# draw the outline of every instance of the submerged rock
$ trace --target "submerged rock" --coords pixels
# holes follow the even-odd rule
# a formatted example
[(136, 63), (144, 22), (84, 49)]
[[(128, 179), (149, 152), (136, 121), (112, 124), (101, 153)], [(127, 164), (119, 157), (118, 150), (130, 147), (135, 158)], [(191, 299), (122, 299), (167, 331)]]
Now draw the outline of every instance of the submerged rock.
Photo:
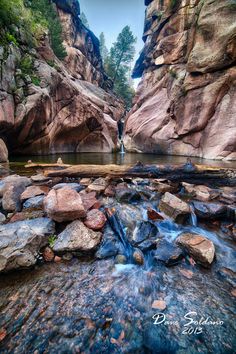
[(93, 209), (88, 212), (85, 220), (84, 223), (87, 227), (93, 230), (101, 230), (105, 224), (106, 222), (106, 218), (103, 212), (100, 211), (96, 209)]
[(74, 251), (78, 250), (83, 251), (91, 251), (95, 249), (99, 244), (103, 235), (99, 232), (96, 232), (92, 230), (87, 228), (81, 221), (76, 220), (70, 224), (66, 227), (64, 231), (59, 234), (52, 248), (56, 252)]
[(58, 190), (52, 189), (49, 193), (44, 200), (44, 209), (48, 216), (54, 220), (58, 222), (71, 221), (83, 217), (85, 217), (86, 213), (82, 201), (81, 196), (77, 192), (69, 188), (65, 187)]
[(44, 246), (48, 243), (48, 237), (55, 232), (55, 226), (53, 221), (47, 218), (38, 218), (38, 219), (22, 221), (8, 224), (4, 225), (0, 225), (0, 271), (7, 271), (23, 267), (30, 267), (36, 263), (40, 248)]
[(178, 244), (182, 247), (192, 256), (195, 261), (201, 263), (202, 265), (207, 267), (210, 266), (214, 259), (215, 253), (215, 248), (213, 242), (203, 236), (198, 234), (188, 233), (183, 233), (177, 240), (177, 244)]
[(163, 212), (168, 216), (175, 220), (177, 222), (182, 221), (185, 217), (189, 215), (191, 211), (189, 205), (174, 195), (168, 192), (166, 192), (162, 198), (159, 204), (159, 209)]
[(160, 244), (157, 245), (157, 249), (155, 251), (154, 258), (159, 262), (163, 263), (168, 267), (176, 265), (180, 263), (184, 257), (183, 251), (179, 247), (164, 240), (162, 240)]

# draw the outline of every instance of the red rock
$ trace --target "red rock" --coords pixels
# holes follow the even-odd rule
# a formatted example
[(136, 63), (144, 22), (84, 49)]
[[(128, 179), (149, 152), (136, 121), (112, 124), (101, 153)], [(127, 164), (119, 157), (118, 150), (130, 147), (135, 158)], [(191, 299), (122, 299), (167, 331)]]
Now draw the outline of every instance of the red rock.
[(43, 254), (42, 254), (45, 261), (48, 262), (52, 262), (54, 259), (54, 254), (53, 250), (49, 247), (47, 247), (43, 250)]
[(106, 222), (106, 218), (104, 214), (100, 211), (96, 209), (93, 209), (88, 212), (85, 220), (84, 223), (87, 227), (93, 230), (98, 230), (102, 229)]
[(166, 309), (166, 304), (164, 300), (154, 300), (152, 304), (152, 307), (153, 309), (164, 310)]
[(187, 250), (187, 251), (193, 258), (196, 262), (198, 262), (207, 267), (210, 266), (214, 259), (215, 253), (215, 248), (213, 242), (202, 235), (190, 233), (185, 233), (178, 237), (177, 242), (180, 246)]
[(21, 200), (23, 201), (27, 199), (32, 198), (39, 195), (46, 195), (49, 191), (49, 187), (45, 186), (28, 186), (25, 191), (21, 194)]
[(44, 209), (48, 216), (49, 217), (58, 222), (70, 221), (81, 218), (85, 217), (86, 213), (80, 194), (74, 190), (65, 187), (58, 190), (52, 189), (49, 193), (44, 199)]
[[(41, 154), (72, 152), (110, 152), (118, 146), (117, 129), (117, 122), (124, 113), (123, 102), (110, 91), (112, 83), (103, 69), (102, 61), (99, 49), (99, 42), (94, 34), (82, 24), (79, 14), (79, 10), (74, 11), (74, 5), (78, 1), (67, 1), (67, 10), (63, 9), (64, 1), (56, 1), (54, 5), (62, 26), (62, 38), (67, 54), (66, 58), (62, 61), (58, 60), (51, 49), (49, 39), (47, 35), (41, 37), (37, 47), (37, 54), (40, 60), (33, 74), (41, 79), (42, 86), (36, 86), (29, 81), (22, 91), (21, 95), (17, 93), (19, 89), (11, 93), (10, 89), (14, 80), (18, 62), (22, 61), (23, 57), (15, 48), (12, 53), (8, 52), (1, 71), (5, 74), (1, 79), (4, 83), (1, 87), (0, 114), (2, 125), (0, 131), (1, 135), (7, 136), (7, 141), (12, 150), (18, 153)], [(1, 144), (1, 149), (2, 159), (6, 160), (7, 152)], [(42, 118), (39, 120), (39, 111)]]
[(114, 186), (110, 185), (105, 189), (104, 194), (105, 196), (110, 197), (114, 197), (115, 193), (115, 189)]
[(62, 258), (58, 256), (55, 256), (54, 259), (55, 264), (56, 263), (60, 263), (62, 260)]
[(158, 212), (150, 208), (148, 208), (147, 213), (149, 219), (154, 221), (157, 220), (164, 220), (164, 217)]
[(180, 273), (186, 277), (186, 278), (191, 279), (193, 276), (193, 272), (189, 270), (185, 269), (179, 269)]
[(98, 200), (96, 198), (96, 192), (92, 192), (88, 193), (85, 191), (83, 191), (79, 193), (81, 197), (83, 205), (86, 211), (87, 211), (94, 207), (98, 202)]
[(162, 198), (159, 204), (159, 209), (168, 216), (172, 218), (176, 221), (178, 221), (184, 217), (185, 217), (190, 214), (190, 208), (188, 204), (169, 192), (166, 192)]
[(4, 340), (7, 334), (7, 332), (5, 328), (0, 328), (0, 342)]
[(19, 221), (22, 221), (28, 219), (43, 217), (44, 216), (44, 212), (40, 210), (36, 210), (34, 211), (27, 211), (19, 212), (13, 215), (10, 220), (11, 223)]
[[(231, 103), (236, 101), (236, 91), (235, 87), (236, 73), (235, 63), (236, 55), (234, 38), (236, 30), (235, 14), (232, 10), (227, 0), (213, 2), (205, 1), (199, 7), (199, 0), (187, 1), (183, 0), (173, 1), (147, 0), (147, 4), (144, 36), (145, 45), (135, 66), (133, 77), (143, 77), (134, 98), (134, 105), (126, 120), (124, 141), (125, 147), (128, 151), (137, 151), (172, 155), (197, 156), (212, 159), (236, 159), (236, 134), (235, 127), (236, 105)], [(216, 24), (219, 19), (221, 24), (220, 28)], [(190, 27), (184, 25), (191, 22)], [(196, 14), (198, 19), (194, 22)]]

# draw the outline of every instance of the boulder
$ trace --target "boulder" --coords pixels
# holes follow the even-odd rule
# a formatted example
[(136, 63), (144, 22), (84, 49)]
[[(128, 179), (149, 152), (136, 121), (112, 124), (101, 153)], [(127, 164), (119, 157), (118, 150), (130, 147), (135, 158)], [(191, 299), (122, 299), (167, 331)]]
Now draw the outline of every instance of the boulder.
[(207, 186), (203, 185), (194, 185), (184, 182), (182, 182), (182, 184), (186, 192), (198, 200), (203, 201), (209, 201), (213, 199), (214, 199), (220, 195), (219, 191), (212, 189)]
[(44, 209), (48, 216), (54, 220), (58, 222), (71, 221), (77, 219), (82, 218), (86, 216), (86, 212), (82, 202), (81, 196), (74, 190), (70, 188), (65, 187), (57, 190), (52, 189), (49, 193), (44, 199)]
[(159, 209), (168, 216), (175, 220), (177, 222), (181, 221), (187, 216), (191, 213), (190, 208), (188, 204), (169, 192), (166, 192), (162, 198), (159, 204)]
[(37, 218), (39, 219), (28, 220), (2, 225), (0, 225), (0, 271), (7, 271), (24, 267), (29, 267), (35, 264), (41, 248), (47, 244), (49, 236), (55, 232), (55, 226), (53, 221), (47, 218)]
[(45, 186), (30, 186), (25, 189), (25, 190), (21, 195), (21, 200), (23, 201), (27, 199), (35, 197), (41, 195), (46, 195), (49, 191), (49, 187)]
[(39, 174), (31, 176), (31, 180), (36, 183), (45, 183), (49, 181), (50, 179), (50, 178), (45, 176), (42, 174)]
[(88, 212), (85, 221), (84, 219), (84, 224), (90, 229), (95, 230), (93, 231), (100, 230), (104, 227), (104, 226), (106, 222), (106, 217), (103, 212), (100, 211), (96, 209), (93, 209)]
[(75, 251), (79, 250), (80, 251), (91, 251), (95, 250), (101, 241), (102, 235), (100, 232), (96, 232), (92, 230), (87, 228), (80, 220), (76, 220), (67, 226), (63, 232), (59, 234), (53, 246), (53, 250), (56, 252)]
[(22, 177), (15, 175), (17, 176), (9, 176), (4, 179), (1, 183), (0, 189), (3, 196), (2, 201), (2, 206), (5, 211), (10, 212), (20, 211), (21, 209), (21, 195), (24, 191), (31, 183), (30, 179), (26, 177)]
[(178, 244), (188, 252), (193, 258), (196, 262), (198, 262), (204, 266), (207, 267), (211, 265), (214, 259), (215, 253), (215, 248), (213, 242), (202, 235), (190, 233), (183, 233), (177, 240), (177, 244)]

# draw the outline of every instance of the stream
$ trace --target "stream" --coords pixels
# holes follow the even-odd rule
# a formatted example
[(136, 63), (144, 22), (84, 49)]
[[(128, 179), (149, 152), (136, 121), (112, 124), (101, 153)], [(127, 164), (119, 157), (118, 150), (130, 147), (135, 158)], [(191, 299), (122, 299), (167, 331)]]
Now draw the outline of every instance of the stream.
[[(235, 290), (236, 254), (235, 239), (229, 236), (229, 227), (233, 220), (203, 220), (196, 216), (190, 199), (191, 214), (184, 224), (178, 224), (168, 217), (163, 220), (149, 221), (147, 213), (148, 209), (158, 210), (160, 194), (147, 188), (150, 183), (146, 180), (140, 180), (134, 186), (133, 181), (127, 180), (127, 184), (142, 196), (139, 200), (119, 201), (114, 197), (101, 197), (103, 210), (107, 208), (115, 209), (127, 241), (119, 242), (108, 221), (103, 232), (103, 240), (96, 253), (85, 256), (81, 254), (59, 263), (43, 263), (39, 261), (32, 269), (17, 271), (0, 275), (0, 338), (2, 329), (6, 330), (6, 338), (0, 342), (0, 353), (32, 353), (36, 354), (51, 353), (83, 353), (172, 354), (194, 354), (201, 353), (228, 354), (235, 353), (236, 343), (236, 323)], [(194, 262), (191, 257), (186, 256), (173, 266), (167, 266), (157, 258), (157, 251), (150, 240), (154, 240), (163, 252), (162, 257), (174, 245), (177, 237), (184, 232), (189, 232), (203, 235), (214, 243), (216, 258), (210, 268), (205, 268)], [(129, 262), (117, 262), (117, 255), (126, 243), (135, 240), (142, 240), (144, 259), (144, 264), (140, 266)], [(62, 155), (64, 163), (114, 163), (123, 157), (116, 155), (84, 154), (80, 156)], [(151, 155), (124, 154), (123, 163), (133, 163), (138, 158), (145, 162), (154, 162)], [(10, 167), (18, 174), (27, 158), (15, 158)], [(185, 162), (185, 158), (156, 157), (155, 162), (167, 161)], [(34, 161), (47, 162), (56, 161), (55, 157), (28, 157)], [(142, 230), (146, 230), (151, 236), (146, 241)]]

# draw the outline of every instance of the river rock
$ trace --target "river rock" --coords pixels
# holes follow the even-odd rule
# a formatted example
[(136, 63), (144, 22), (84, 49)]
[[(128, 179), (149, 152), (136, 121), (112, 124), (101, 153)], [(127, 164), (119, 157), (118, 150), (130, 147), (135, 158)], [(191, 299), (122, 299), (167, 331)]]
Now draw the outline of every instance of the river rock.
[(212, 189), (207, 186), (203, 185), (194, 185), (184, 182), (182, 182), (182, 185), (187, 193), (198, 200), (203, 201), (209, 201), (216, 198), (220, 195), (219, 191), (217, 190)]
[(35, 209), (39, 209), (43, 208), (44, 195), (40, 195), (32, 198), (27, 199), (24, 203), (23, 205), (23, 209), (31, 209), (29, 208)]
[(0, 224), (4, 222), (6, 220), (6, 216), (2, 213), (0, 211)]
[(21, 195), (21, 201), (35, 197), (41, 195), (46, 195), (49, 191), (49, 187), (45, 186), (30, 186), (25, 189), (25, 190)]
[(97, 178), (94, 182), (87, 187), (87, 191), (90, 192), (97, 192), (95, 193), (99, 194), (105, 191), (106, 187), (107, 187), (108, 183), (104, 178)]
[(183, 233), (177, 240), (177, 244), (178, 244), (182, 247), (192, 256), (195, 261), (207, 267), (210, 266), (214, 259), (215, 253), (215, 248), (213, 242), (202, 235), (190, 233)]
[(80, 194), (82, 201), (84, 207), (86, 211), (90, 210), (92, 208), (96, 205), (98, 201), (96, 197), (96, 192), (92, 192), (88, 193), (85, 191), (81, 191)]
[(135, 229), (132, 236), (132, 243), (135, 245), (137, 245), (145, 240), (150, 239), (157, 237), (158, 233), (158, 230), (156, 226), (150, 222), (148, 221), (142, 221), (142, 222), (138, 224), (138, 225)]
[(55, 232), (55, 226), (53, 221), (47, 218), (39, 218), (32, 220), (28, 220), (2, 225), (0, 225), (0, 271), (7, 271), (23, 267), (28, 267), (33, 265), (36, 263), (39, 250), (48, 243), (48, 237)]
[(114, 233), (111, 229), (108, 223), (107, 223), (104, 229), (104, 231), (102, 241), (96, 253), (96, 257), (100, 259), (103, 259), (115, 256), (123, 250), (120, 243), (119, 243), (117, 238), (114, 234)]
[(91, 251), (95, 249), (99, 244), (103, 235), (99, 232), (96, 232), (92, 230), (87, 228), (80, 220), (76, 220), (68, 225), (63, 232), (59, 234), (53, 246), (53, 250), (56, 252), (75, 251), (77, 250), (82, 251)]
[(30, 179), (26, 177), (14, 176), (8, 176), (2, 181), (0, 189), (2, 188), (2, 192), (3, 196), (2, 201), (2, 206), (5, 211), (10, 212), (20, 211), (21, 209), (21, 199), (20, 197), (22, 193), (23, 193), (27, 186), (29, 186), (31, 183)]
[(176, 246), (176, 245), (166, 241), (167, 240), (161, 240), (161, 242), (157, 244), (157, 249), (155, 250), (154, 257), (155, 258), (157, 262), (159, 262), (163, 263), (168, 267), (176, 265), (180, 263), (184, 257), (183, 251), (182, 251), (180, 247)]
[(31, 180), (36, 183), (45, 183), (49, 181), (50, 179), (50, 178), (45, 176), (42, 174), (39, 174), (31, 176)]
[(49, 247), (47, 246), (43, 251), (42, 255), (43, 257), (46, 262), (52, 262), (54, 259), (54, 254), (53, 250)]
[(75, 190), (66, 187), (56, 190), (52, 189), (49, 193), (44, 200), (44, 209), (48, 216), (54, 220), (58, 222), (71, 221), (76, 219), (85, 217), (86, 215), (85, 209), (83, 205), (81, 197)]
[(182, 221), (182, 219), (190, 214), (190, 208), (188, 204), (169, 192), (166, 192), (162, 198), (159, 204), (159, 209), (163, 212), (168, 216), (175, 220), (177, 222)]
[(148, 208), (147, 213), (148, 219), (155, 221), (158, 220), (164, 220), (164, 217), (160, 214), (161, 213), (151, 208)]
[(193, 201), (194, 210), (196, 214), (199, 218), (208, 219), (227, 218), (227, 216), (230, 216), (230, 210), (228, 214), (228, 209), (225, 205), (217, 203), (205, 203), (201, 202)]
[(129, 188), (119, 188), (117, 189), (116, 190), (116, 199), (120, 202), (131, 203), (140, 200), (140, 195), (136, 190)]
[(22, 221), (27, 219), (31, 219), (40, 218), (44, 216), (44, 212), (41, 210), (23, 210), (22, 212), (18, 212), (16, 213), (11, 217), (9, 222), (15, 222)]
[(90, 229), (95, 230), (93, 231), (100, 230), (104, 227), (104, 226), (106, 222), (106, 217), (103, 212), (102, 212), (97, 209), (93, 209), (88, 212), (85, 221), (84, 219), (84, 224)]
[(59, 183), (55, 185), (52, 188), (52, 189), (57, 190), (65, 187), (70, 188), (76, 191), (77, 192), (79, 192), (85, 188), (78, 183)]

